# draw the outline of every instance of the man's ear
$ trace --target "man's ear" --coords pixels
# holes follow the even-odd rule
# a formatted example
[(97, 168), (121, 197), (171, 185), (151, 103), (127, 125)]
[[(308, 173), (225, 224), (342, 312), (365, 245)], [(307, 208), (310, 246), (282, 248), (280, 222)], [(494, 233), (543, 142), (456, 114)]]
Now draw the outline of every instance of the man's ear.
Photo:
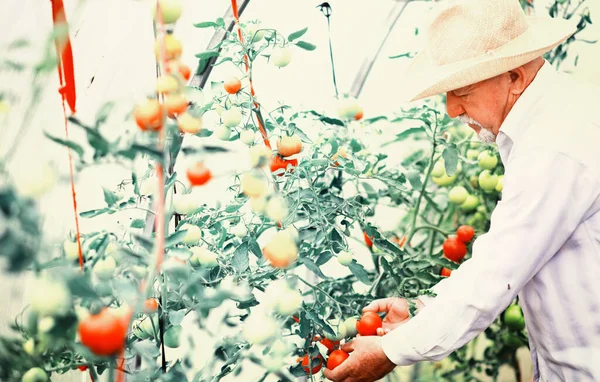
[(523, 66), (519, 67), (514, 69), (508, 72), (510, 81), (509, 88), (510, 93), (515, 95), (519, 95), (523, 93), (527, 86), (527, 72)]

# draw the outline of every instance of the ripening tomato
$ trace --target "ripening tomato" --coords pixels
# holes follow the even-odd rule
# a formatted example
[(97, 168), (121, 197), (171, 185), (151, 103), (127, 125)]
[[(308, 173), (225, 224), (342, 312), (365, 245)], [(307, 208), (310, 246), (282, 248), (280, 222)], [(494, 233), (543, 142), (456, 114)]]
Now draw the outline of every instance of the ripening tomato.
[(116, 353), (123, 349), (127, 332), (127, 324), (124, 319), (116, 315), (107, 308), (103, 308), (99, 314), (89, 316), (80, 322), (78, 329), (82, 344), (89, 348), (95, 355), (102, 356), (108, 356)]
[(279, 140), (277, 141), (277, 145), (278, 151), (281, 156), (286, 157), (300, 153), (302, 149), (302, 143), (299, 137), (295, 135), (291, 136), (284, 136)]
[[(290, 170), (288, 171), (292, 172), (294, 166), (295, 168), (298, 164), (298, 160), (297, 159), (293, 159), (289, 160), (283, 158), (279, 155), (274, 155), (271, 160), (270, 166), (271, 172), (275, 172), (280, 169), (284, 169), (285, 170), (290, 166)], [(284, 175), (285, 171), (284, 172), (278, 174), (278, 176), (280, 176)]]
[(327, 369), (332, 370), (333, 370), (346, 360), (349, 356), (350, 355), (346, 352), (342, 350), (336, 350), (331, 353), (331, 354), (328, 359), (327, 364)]
[(167, 70), (166, 68), (167, 73), (173, 74), (178, 72), (183, 78), (186, 82), (190, 79), (191, 75), (191, 69), (186, 65), (176, 60), (170, 60), (167, 64)]
[(336, 346), (340, 345), (340, 341), (332, 341), (331, 339), (325, 338), (319, 341), (322, 345), (323, 345), (330, 351), (334, 350)]
[[(180, 57), (182, 53), (182, 45), (180, 41), (175, 37), (171, 34), (167, 34), (164, 38), (164, 42), (166, 59), (169, 60), (176, 59)], [(156, 41), (155, 46), (155, 51), (156, 57), (160, 60), (162, 55), (161, 51), (162, 49), (160, 41)]]
[[(182, 0), (159, 0), (158, 3), (160, 7), (161, 14), (164, 24), (170, 24), (175, 23), (181, 15), (183, 9)], [(152, 2), (151, 9), (153, 17), (156, 21), (156, 2)]]
[(183, 96), (179, 94), (174, 94), (165, 98), (165, 106), (167, 110), (167, 113), (170, 118), (174, 118), (177, 115), (186, 111), (189, 105), (189, 101)]
[(443, 267), (445, 268), (442, 268), (441, 272), (441, 276), (446, 277), (450, 277), (452, 271), (450, 269)]
[(366, 245), (370, 248), (372, 248), (373, 244), (372, 239), (373, 239), (372, 235), (370, 238), (367, 234), (365, 230), (363, 233), (364, 234), (364, 238)]
[(202, 128), (202, 118), (197, 118), (193, 116), (188, 112), (184, 112), (178, 115), (177, 121), (179, 129), (182, 133), (194, 134), (198, 133)]
[(137, 124), (141, 130), (146, 131), (146, 130), (157, 131), (161, 129), (163, 125), (162, 111), (160, 103), (156, 100), (152, 99), (147, 99), (146, 101), (136, 106), (133, 113)]
[(444, 241), (443, 248), (443, 252), (446, 257), (450, 260), (457, 262), (461, 261), (465, 256), (467, 252), (467, 248), (464, 242), (460, 241), (456, 236), (450, 236)]
[(286, 231), (278, 231), (273, 238), (263, 249), (263, 254), (273, 267), (278, 268), (287, 268), (297, 259), (298, 253), (298, 249), (295, 242)]
[(242, 85), (242, 84), (239, 78), (235, 77), (230, 78), (224, 82), (224, 88), (227, 93), (231, 94), (235, 94), (241, 89)]
[[(319, 355), (311, 359), (311, 363), (309, 366), (309, 357), (310, 356), (306, 355), (303, 357), (298, 357), (297, 362), (301, 363), (304, 369), (307, 374), (314, 374), (320, 371), (322, 367), (323, 362), (323, 358), (320, 354)], [(312, 373), (310, 369), (310, 368), (312, 365)]]
[(362, 336), (371, 336), (377, 334), (377, 329), (382, 327), (383, 323), (382, 319), (377, 313), (373, 312), (366, 312), (362, 314), (361, 319), (357, 322), (356, 326), (358, 333)]
[(145, 313), (153, 313), (157, 311), (158, 310), (158, 306), (159, 304), (157, 299), (155, 298), (148, 298), (144, 303), (144, 309), (143, 309)]
[(179, 83), (175, 77), (170, 75), (163, 75), (157, 78), (157, 82), (156, 89), (159, 94), (167, 94), (175, 92), (179, 87)]
[(355, 114), (354, 119), (358, 121), (359, 120), (363, 118), (364, 113), (361, 107), (360, 110)]
[(189, 181), (192, 186), (200, 186), (205, 184), (212, 178), (212, 174), (209, 169), (205, 166), (203, 162), (197, 162), (197, 163), (189, 167), (186, 173)]
[(462, 241), (462, 242), (466, 243), (470, 242), (473, 238), (475, 234), (474, 228), (468, 225), (463, 225), (458, 228), (456, 233), (457, 235), (458, 240)]

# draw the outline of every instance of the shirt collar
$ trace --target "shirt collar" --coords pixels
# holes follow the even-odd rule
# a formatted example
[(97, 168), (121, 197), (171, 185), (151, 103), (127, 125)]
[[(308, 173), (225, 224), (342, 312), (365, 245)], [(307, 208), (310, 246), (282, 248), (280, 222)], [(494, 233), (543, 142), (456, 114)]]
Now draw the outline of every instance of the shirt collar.
[(533, 110), (534, 105), (547, 91), (548, 86), (555, 82), (554, 78), (557, 73), (549, 62), (545, 61), (536, 75), (534, 79), (515, 103), (500, 127), (497, 142), (500, 151), (505, 161), (513, 144), (523, 132), (526, 127), (522, 122)]

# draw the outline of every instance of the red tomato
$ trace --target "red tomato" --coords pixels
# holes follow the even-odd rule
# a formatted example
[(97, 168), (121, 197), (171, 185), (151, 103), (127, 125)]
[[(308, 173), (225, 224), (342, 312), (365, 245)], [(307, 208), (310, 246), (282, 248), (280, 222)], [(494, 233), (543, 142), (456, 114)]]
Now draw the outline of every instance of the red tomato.
[(323, 359), (321, 355), (319, 354), (318, 356), (313, 358), (310, 366), (312, 366), (312, 372), (310, 371), (309, 366), (309, 356), (307, 355), (297, 358), (297, 362), (301, 363), (304, 368), (305, 372), (308, 374), (314, 374), (318, 372), (321, 368), (323, 363)]
[(187, 176), (190, 183), (194, 186), (198, 186), (206, 184), (212, 177), (210, 170), (206, 168), (203, 162), (198, 162), (187, 169)]
[(383, 323), (381, 317), (377, 313), (373, 312), (366, 312), (362, 314), (361, 319), (357, 322), (356, 326), (358, 333), (362, 336), (371, 336), (377, 334), (377, 329), (382, 327)]
[(457, 239), (465, 243), (470, 242), (473, 238), (475, 234), (473, 227), (467, 225), (463, 225), (458, 228), (456, 234), (457, 232)]
[(364, 235), (364, 239), (366, 244), (370, 249), (373, 245), (373, 243), (372, 241), (373, 237), (371, 236), (370, 238), (367, 234), (365, 230), (363, 233)]
[(160, 103), (156, 100), (152, 99), (148, 99), (143, 103), (136, 106), (133, 113), (137, 124), (141, 130), (145, 131), (147, 130), (156, 131), (160, 130), (163, 126), (163, 121), (161, 107)]
[(99, 314), (89, 316), (80, 322), (78, 329), (82, 344), (89, 348), (95, 355), (102, 356), (108, 356), (116, 353), (123, 349), (127, 332), (127, 325), (124, 319), (113, 314), (108, 308), (103, 308)]
[(342, 350), (336, 350), (331, 353), (331, 354), (328, 359), (327, 364), (327, 369), (332, 370), (333, 370), (346, 360), (349, 356), (349, 354)]
[(82, 365), (77, 367), (80, 371), (85, 371), (89, 368), (85, 365)]
[(362, 110), (361, 110), (357, 112), (354, 117), (355, 120), (359, 120), (363, 118), (363, 114), (364, 115)]
[(242, 85), (240, 80), (236, 77), (232, 77), (230, 78), (224, 82), (224, 88), (227, 93), (231, 94), (235, 94), (241, 89)]
[(340, 341), (333, 341), (327, 338), (325, 338), (319, 341), (322, 345), (323, 345), (330, 351), (340, 344)]
[(460, 241), (456, 236), (449, 236), (445, 241), (443, 245), (443, 251), (445, 256), (450, 260), (457, 262), (461, 261), (465, 256), (467, 252), (467, 248), (464, 242)]
[(153, 313), (157, 311), (158, 309), (158, 300), (155, 298), (150, 298), (144, 301), (144, 312), (147, 313)]
[[(274, 172), (280, 169), (286, 169), (291, 164), (292, 168), (298, 165), (298, 160), (296, 159), (287, 160), (278, 155), (276, 155), (272, 157), (270, 165), (271, 172)], [(282, 173), (278, 175), (281, 176), (285, 173)], [(294, 170), (290, 169), (290, 172)]]
[(450, 269), (443, 267), (445, 268), (442, 268), (441, 272), (441, 276), (446, 277), (450, 277), (452, 271)]

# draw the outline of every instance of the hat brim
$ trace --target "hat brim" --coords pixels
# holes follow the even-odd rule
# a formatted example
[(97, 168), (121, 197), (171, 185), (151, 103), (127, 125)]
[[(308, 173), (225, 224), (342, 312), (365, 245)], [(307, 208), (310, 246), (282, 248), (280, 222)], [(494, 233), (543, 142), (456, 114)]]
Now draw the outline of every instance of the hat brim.
[(492, 52), (469, 59), (440, 66), (436, 65), (424, 51), (419, 52), (412, 61), (406, 73), (407, 82), (404, 87), (402, 99), (411, 102), (464, 87), (496, 76), (516, 68), (544, 54), (560, 44), (577, 31), (576, 24), (569, 20), (535, 17), (528, 17), (529, 28), (525, 32), (515, 39)]

